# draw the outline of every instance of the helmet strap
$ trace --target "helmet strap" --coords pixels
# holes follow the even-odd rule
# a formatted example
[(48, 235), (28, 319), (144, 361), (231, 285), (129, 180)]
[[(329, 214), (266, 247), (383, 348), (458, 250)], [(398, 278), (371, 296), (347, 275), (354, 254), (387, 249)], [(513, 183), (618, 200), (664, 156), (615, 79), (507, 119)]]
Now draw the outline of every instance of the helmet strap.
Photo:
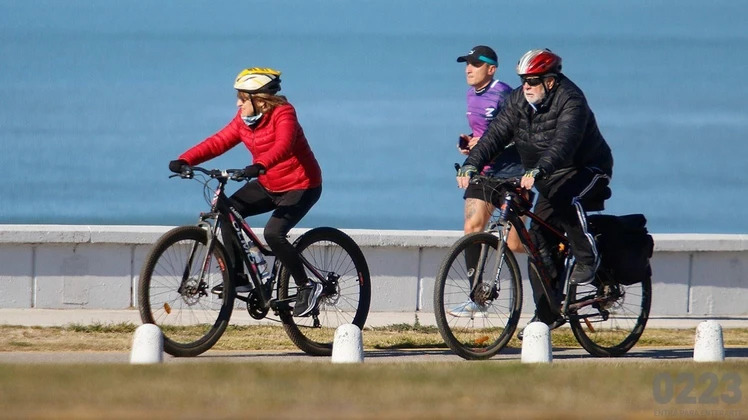
[[(553, 73), (550, 73), (543, 76), (542, 75), (543, 81), (543, 83), (542, 83), (546, 96), (557, 86), (558, 82), (558, 78), (557, 74)], [(550, 89), (547, 87), (545, 81), (549, 78), (553, 78), (553, 85)]]

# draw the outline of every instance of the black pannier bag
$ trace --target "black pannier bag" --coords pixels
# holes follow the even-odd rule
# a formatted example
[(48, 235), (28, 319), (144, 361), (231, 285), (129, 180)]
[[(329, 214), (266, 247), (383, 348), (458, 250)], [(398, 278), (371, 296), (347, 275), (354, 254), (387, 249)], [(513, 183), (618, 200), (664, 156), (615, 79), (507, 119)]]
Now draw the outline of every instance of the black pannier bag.
[(646, 217), (642, 214), (632, 214), (623, 216), (605, 215), (589, 215), (587, 219), (590, 231), (594, 234), (597, 241), (598, 250), (602, 257), (600, 269), (607, 271), (615, 282), (620, 284), (629, 285), (641, 282), (651, 277), (650, 259), (653, 253), (654, 242), (646, 227)]

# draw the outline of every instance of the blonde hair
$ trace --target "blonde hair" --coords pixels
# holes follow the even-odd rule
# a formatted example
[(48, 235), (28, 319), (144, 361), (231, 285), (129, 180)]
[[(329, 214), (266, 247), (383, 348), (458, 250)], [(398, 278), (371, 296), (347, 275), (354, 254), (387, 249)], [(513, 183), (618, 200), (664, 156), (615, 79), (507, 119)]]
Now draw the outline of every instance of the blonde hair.
[(268, 113), (274, 108), (288, 103), (287, 97), (280, 95), (274, 95), (266, 93), (255, 93), (251, 95), (247, 92), (242, 91), (238, 91), (237, 95), (239, 99), (245, 101), (250, 99), (250, 95), (254, 105), (258, 108), (254, 112)]

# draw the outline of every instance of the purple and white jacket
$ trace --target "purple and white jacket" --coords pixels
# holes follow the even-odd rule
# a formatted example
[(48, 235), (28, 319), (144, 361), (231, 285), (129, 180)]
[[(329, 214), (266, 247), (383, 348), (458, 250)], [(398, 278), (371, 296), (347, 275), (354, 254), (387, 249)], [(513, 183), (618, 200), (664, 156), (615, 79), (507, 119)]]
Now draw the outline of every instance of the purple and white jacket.
[[(474, 137), (481, 137), (499, 112), (505, 101), (513, 89), (505, 83), (494, 79), (486, 88), (478, 92), (472, 87), (467, 90), (467, 118)], [(484, 167), (482, 173), (485, 175), (500, 178), (520, 177), (524, 172), (518, 153), (514, 145), (510, 145), (497, 157), (489, 164)]]
[(486, 130), (490, 122), (495, 118), (512, 89), (510, 86), (503, 82), (494, 79), (490, 84), (479, 93), (471, 86), (467, 92), (467, 114), (468, 123), (472, 131), (472, 136), (477, 137), (481, 137)]

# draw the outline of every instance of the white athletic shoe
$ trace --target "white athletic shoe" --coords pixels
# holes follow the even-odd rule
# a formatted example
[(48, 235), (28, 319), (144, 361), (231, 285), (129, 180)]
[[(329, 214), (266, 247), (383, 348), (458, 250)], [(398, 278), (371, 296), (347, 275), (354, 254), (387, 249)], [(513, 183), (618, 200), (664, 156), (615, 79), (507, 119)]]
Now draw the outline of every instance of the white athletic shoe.
[(467, 318), (484, 317), (486, 316), (485, 312), (486, 308), (476, 303), (469, 299), (468, 301), (453, 308), (448, 311), (448, 314), (454, 317), (462, 317)]

